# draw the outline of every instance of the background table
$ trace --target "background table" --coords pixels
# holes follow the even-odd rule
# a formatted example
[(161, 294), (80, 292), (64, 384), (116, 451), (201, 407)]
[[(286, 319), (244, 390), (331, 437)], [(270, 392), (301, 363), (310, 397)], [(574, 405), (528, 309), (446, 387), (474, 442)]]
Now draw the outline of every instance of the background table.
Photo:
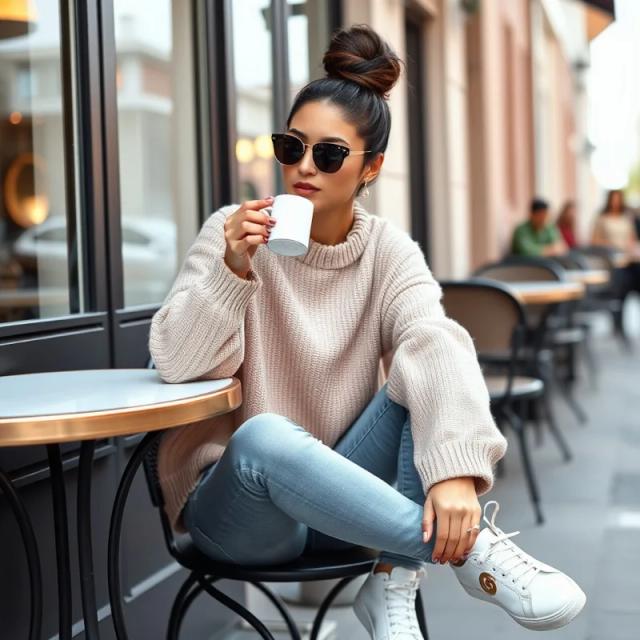
[(610, 279), (610, 275), (607, 270), (591, 269), (587, 269), (583, 270), (565, 270), (565, 276), (569, 281), (581, 283), (585, 285), (600, 285), (607, 284)]
[[(79, 466), (77, 512), (79, 567), (85, 637), (91, 639), (99, 638), (91, 540), (91, 477), (95, 444), (98, 439), (155, 431), (159, 432), (235, 410), (242, 402), (240, 381), (235, 378), (207, 380), (178, 384), (165, 384), (154, 369), (103, 369), (29, 374), (0, 377), (0, 446), (47, 445), (51, 475), (58, 571), (59, 625), (59, 640), (71, 639), (71, 589), (67, 513), (60, 443), (82, 441)], [(30, 638), (34, 640), (40, 637), (42, 592), (38, 552), (30, 521), (8, 477), (1, 473), (0, 483), (6, 491), (20, 525), (28, 555), (32, 592), (32, 616)]]
[(503, 282), (503, 284), (513, 291), (514, 294), (521, 303), (526, 305), (541, 304), (554, 304), (583, 298), (585, 293), (585, 288), (583, 283), (562, 281), (520, 281), (516, 282)]

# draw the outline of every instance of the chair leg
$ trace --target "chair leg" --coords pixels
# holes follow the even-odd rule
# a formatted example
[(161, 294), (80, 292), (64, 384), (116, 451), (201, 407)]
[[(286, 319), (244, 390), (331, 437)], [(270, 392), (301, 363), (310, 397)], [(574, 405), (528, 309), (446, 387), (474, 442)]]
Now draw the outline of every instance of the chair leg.
[(418, 588), (416, 595), (416, 599), (415, 603), (416, 607), (416, 614), (418, 622), (419, 627), (424, 640), (428, 640), (429, 637), (426, 623), (426, 619), (424, 609), (424, 605), (422, 599), (420, 588)]
[(324, 599), (319, 608), (314, 619), (311, 632), (308, 640), (317, 640), (318, 635), (325, 615), (334, 599), (347, 584), (354, 580), (356, 576), (349, 576), (340, 580), (330, 591)]
[(573, 455), (565, 439), (557, 425), (547, 390), (546, 389), (541, 398), (541, 404), (544, 410), (546, 419), (550, 432), (561, 450), (564, 460), (568, 462), (572, 459)]
[(632, 343), (626, 331), (624, 324), (624, 307), (625, 297), (620, 300), (620, 304), (615, 307), (612, 311), (614, 330), (615, 335), (620, 339), (621, 345), (624, 351), (627, 352), (631, 349)]
[(205, 591), (219, 602), (232, 610), (245, 620), (266, 640), (276, 640), (266, 627), (256, 616), (243, 606), (219, 590), (209, 583), (207, 578), (199, 577), (198, 579), (201, 586)]
[[(538, 403), (534, 401), (530, 401), (529, 403), (530, 410), (533, 414), (533, 423), (535, 431), (535, 443), (537, 447), (543, 446), (544, 440), (544, 434), (540, 414)], [(519, 414), (522, 415), (527, 415), (525, 414)]]
[(597, 391), (599, 386), (598, 381), (598, 369), (597, 360), (593, 348), (591, 326), (586, 322), (579, 326), (581, 326), (585, 333), (585, 338), (582, 344), (582, 350), (587, 370), (588, 370), (590, 382), (592, 390)]
[(174, 601), (170, 614), (167, 631), (167, 640), (178, 640), (181, 625), (187, 610), (190, 605), (201, 592), (203, 588), (198, 584), (196, 575), (192, 572), (183, 583)]
[(261, 591), (262, 591), (278, 610), (282, 616), (288, 628), (292, 640), (302, 640), (296, 624), (282, 600), (282, 599), (262, 583), (255, 581), (251, 581), (249, 582)]
[(540, 524), (544, 523), (544, 517), (542, 513), (540, 505), (539, 492), (532, 464), (530, 458), (524, 425), (523, 421), (513, 412), (504, 407), (503, 411), (513, 430), (518, 438), (520, 451), (530, 496), (531, 501), (533, 505), (537, 523)]
[(580, 425), (586, 424), (587, 416), (573, 396), (572, 383), (570, 379), (564, 380), (559, 377), (555, 366), (551, 364), (549, 373), (545, 376), (545, 384), (552, 379), (554, 380), (561, 396), (574, 414)]

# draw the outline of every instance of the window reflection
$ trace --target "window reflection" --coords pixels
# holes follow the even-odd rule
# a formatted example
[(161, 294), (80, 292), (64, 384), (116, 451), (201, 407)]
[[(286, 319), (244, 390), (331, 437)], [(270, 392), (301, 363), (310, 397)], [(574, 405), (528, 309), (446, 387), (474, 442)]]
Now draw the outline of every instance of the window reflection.
[(299, 90), (311, 80), (323, 77), (325, 73), (322, 64), (322, 59), (330, 38), (330, 3), (325, 0), (289, 0), (288, 37), (290, 92), (291, 90), (291, 103)]
[[(12, 3), (12, 21), (0, 16), (0, 322), (46, 318), (69, 313), (69, 260), (66, 224), (69, 206), (66, 199), (61, 58), (60, 45), (60, 8), (57, 0), (39, 0), (35, 2)], [(72, 258), (78, 253), (74, 247)]]
[(244, 0), (232, 3), (234, 71), (237, 103), (236, 108), (237, 139), (235, 145), (235, 153), (238, 166), (240, 200), (254, 199), (272, 194), (275, 190), (275, 169), (270, 135), (273, 127), (272, 65), (271, 44), (272, 33), (270, 26), (271, 14), (269, 0)]
[(192, 41), (190, 3), (173, 0), (117, 0), (113, 3), (116, 34), (120, 193), (125, 306), (161, 303), (175, 278), (178, 266), (197, 232), (198, 218), (194, 108)]

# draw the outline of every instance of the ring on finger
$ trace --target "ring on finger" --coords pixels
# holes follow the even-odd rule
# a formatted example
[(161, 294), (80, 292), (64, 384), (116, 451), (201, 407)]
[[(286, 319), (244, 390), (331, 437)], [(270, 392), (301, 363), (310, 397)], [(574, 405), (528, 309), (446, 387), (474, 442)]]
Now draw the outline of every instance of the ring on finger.
[(469, 533), (473, 531), (474, 530), (480, 530), (480, 525), (478, 524), (475, 525), (467, 529), (466, 532)]

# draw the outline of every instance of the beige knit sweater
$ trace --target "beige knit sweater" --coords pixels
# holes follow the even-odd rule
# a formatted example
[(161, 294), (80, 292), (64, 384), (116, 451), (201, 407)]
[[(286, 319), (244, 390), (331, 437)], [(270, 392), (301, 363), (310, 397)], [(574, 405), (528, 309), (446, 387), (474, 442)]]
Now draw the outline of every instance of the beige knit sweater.
[(169, 519), (178, 530), (182, 529), (180, 513), (204, 467), (218, 459), (234, 429), (250, 417), (266, 411), (285, 415), (331, 448), (365, 408), (380, 386), (379, 369), (381, 356), (392, 357), (387, 381), (389, 397), (410, 411), (414, 445), (414, 461), (426, 495), (433, 483), (459, 476), (475, 476), (478, 496), (490, 491), (493, 483), (493, 465), (505, 454), (506, 442), (491, 418), (487, 391), (469, 334), (445, 315), (440, 301), (441, 290), (429, 271), (419, 246), (408, 234), (387, 220), (371, 215), (356, 201), (353, 224), (344, 243), (326, 246), (311, 239), (307, 254), (290, 258), (274, 254), (262, 244), (252, 259), (253, 273), (247, 281), (237, 276), (224, 263), (223, 219), (238, 209), (238, 205), (223, 207), (208, 218), (187, 255), (173, 286), (150, 324), (149, 349), (161, 378), (170, 383), (235, 376), (242, 382), (243, 403), (235, 412), (169, 431), (163, 436), (159, 454), (159, 474)]

